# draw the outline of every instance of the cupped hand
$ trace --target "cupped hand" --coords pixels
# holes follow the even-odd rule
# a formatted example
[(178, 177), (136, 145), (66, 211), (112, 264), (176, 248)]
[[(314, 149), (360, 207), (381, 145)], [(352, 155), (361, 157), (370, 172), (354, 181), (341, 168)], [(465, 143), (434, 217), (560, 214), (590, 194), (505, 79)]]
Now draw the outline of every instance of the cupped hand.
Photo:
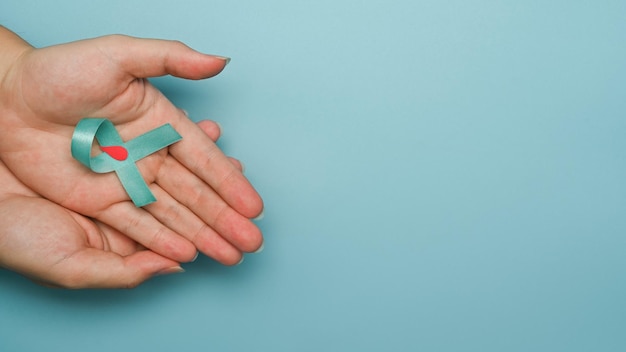
[[(262, 244), (262, 234), (250, 219), (259, 215), (263, 207), (262, 200), (237, 166), (222, 153), (211, 138), (162, 95), (146, 78), (168, 74), (189, 79), (204, 79), (218, 74), (227, 64), (227, 59), (199, 53), (178, 42), (135, 38), (115, 35), (34, 50), (24, 41), (0, 83), (0, 105), (3, 127), (0, 131), (0, 157), (17, 178), (38, 194), (66, 208), (104, 223), (157, 253), (179, 262), (194, 259), (197, 249), (225, 264), (237, 264), (243, 253), (257, 250)], [(156, 197), (156, 202), (142, 208), (134, 206), (114, 173), (95, 174), (72, 158), (70, 148), (72, 133), (78, 121), (85, 117), (106, 117), (114, 123), (122, 138), (126, 141), (169, 122), (184, 139), (177, 143), (137, 162), (140, 172)]]
[(133, 287), (158, 274), (174, 273), (183, 271), (178, 263), (144, 248), (118, 231), (100, 222), (91, 220), (75, 212), (65, 209), (57, 204), (42, 198), (17, 180), (4, 165), (0, 163), (0, 211), (0, 266), (15, 271), (46, 285), (70, 288), (126, 288)]

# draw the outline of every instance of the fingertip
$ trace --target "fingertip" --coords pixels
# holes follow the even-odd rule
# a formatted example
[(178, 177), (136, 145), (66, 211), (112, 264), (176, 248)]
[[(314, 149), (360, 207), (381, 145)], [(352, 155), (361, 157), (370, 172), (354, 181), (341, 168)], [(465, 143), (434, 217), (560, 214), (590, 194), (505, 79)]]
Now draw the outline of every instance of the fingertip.
[(227, 266), (234, 267), (240, 265), (244, 262), (245, 258), (243, 253), (241, 253), (237, 256), (232, 258), (227, 261), (222, 261), (221, 263)]
[[(197, 53), (203, 57), (194, 62), (197, 66), (194, 68), (185, 68), (183, 71), (184, 65), (178, 65), (176, 69), (171, 70), (170, 74), (182, 78), (192, 79), (194, 80), (210, 78), (216, 76), (222, 72), (226, 67), (230, 63), (231, 59), (227, 57), (200, 53), (188, 47), (193, 53)], [(186, 57), (182, 57), (179, 59), (185, 63)]]
[(263, 219), (265, 215), (265, 211), (266, 210), (262, 209), (260, 214), (253, 218), (252, 220), (255, 221), (259, 221)]
[(175, 266), (173, 267), (169, 267), (159, 271), (154, 274), (153, 276), (160, 276), (174, 274), (179, 273), (183, 273), (186, 271), (180, 266)]
[(264, 242), (262, 242), (260, 247), (256, 250), (253, 252), (252, 253), (256, 254), (261, 253), (264, 249)]
[(246, 172), (245, 171), (245, 164), (239, 160), (235, 158), (229, 157), (230, 160), (233, 165), (242, 173)]
[(133, 288), (153, 277), (186, 272), (179, 263), (149, 250), (144, 251), (138, 252), (125, 258), (126, 275), (120, 274), (120, 280), (126, 280), (124, 281), (120, 281), (120, 287)]
[(242, 226), (239, 230), (240, 232), (238, 236), (236, 236), (236, 241), (240, 250), (246, 253), (253, 253), (257, 251), (263, 247), (264, 241), (263, 236), (259, 228), (250, 221), (248, 220), (247, 226)]
[(244, 257), (243, 253), (240, 252), (236, 255), (234, 255), (229, 258), (225, 258), (221, 260), (219, 260), (220, 263), (226, 266), (235, 266), (239, 265), (244, 261)]
[(243, 165), (241, 165), (242, 169), (239, 169), (232, 161), (229, 157), (229, 162), (230, 166), (235, 168), (230, 170), (229, 175), (226, 179), (229, 182), (222, 182), (219, 189), (217, 189), (218, 192), (235, 211), (246, 218), (252, 219), (258, 216), (262, 211), (264, 207), (263, 201), (260, 195), (255, 189), (247, 178), (243, 174)]
[(198, 254), (197, 249), (193, 243), (170, 229), (162, 230), (167, 233), (163, 236), (157, 235), (152, 238), (152, 242), (146, 247), (158, 254), (171, 259), (177, 262), (186, 263), (192, 262), (197, 258)]
[(224, 64), (224, 68), (225, 67), (231, 62), (231, 58), (229, 57), (222, 56), (216, 55), (208, 55), (218, 59), (223, 60)]
[(262, 199), (261, 199), (260, 195), (256, 194), (250, 197), (247, 202), (245, 208), (243, 208), (241, 214), (246, 217), (250, 219), (254, 219), (258, 217), (263, 215), (264, 208), (264, 204)]
[(221, 135), (221, 133), (222, 129), (220, 124), (214, 121), (210, 120), (203, 120), (198, 122), (197, 121), (197, 125), (214, 143), (218, 140)]
[(172, 252), (173, 254), (171, 258), (180, 262), (186, 263), (193, 262), (197, 259), (198, 255), (199, 255), (197, 249), (190, 241), (184, 240), (185, 244), (180, 247), (178, 252), (174, 250)]

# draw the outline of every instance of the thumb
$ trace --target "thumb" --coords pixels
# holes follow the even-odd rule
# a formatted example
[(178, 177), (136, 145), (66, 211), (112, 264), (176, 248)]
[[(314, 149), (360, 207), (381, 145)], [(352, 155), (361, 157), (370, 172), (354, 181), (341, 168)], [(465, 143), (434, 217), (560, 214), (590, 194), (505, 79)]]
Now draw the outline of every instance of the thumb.
[(94, 39), (98, 44), (99, 49), (116, 63), (128, 74), (135, 78), (145, 78), (161, 76), (169, 74), (177, 77), (197, 80), (211, 77), (220, 73), (231, 59), (224, 57), (204, 54), (196, 51), (178, 41), (151, 39), (143, 39), (120, 35), (111, 35)]
[(69, 257), (54, 267), (54, 271), (47, 282), (53, 285), (71, 289), (86, 288), (133, 288), (152, 277), (159, 274), (179, 273), (184, 271), (178, 263), (148, 250), (140, 251), (124, 257), (114, 253), (91, 248), (88, 248)]

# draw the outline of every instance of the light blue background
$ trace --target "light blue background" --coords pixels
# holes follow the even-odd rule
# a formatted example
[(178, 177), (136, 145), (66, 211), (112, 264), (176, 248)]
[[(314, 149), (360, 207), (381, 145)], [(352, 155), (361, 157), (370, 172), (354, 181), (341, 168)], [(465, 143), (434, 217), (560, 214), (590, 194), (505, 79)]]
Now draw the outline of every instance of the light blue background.
[(266, 216), (260, 225), (266, 236), (266, 249), (235, 268), (221, 267), (205, 257), (187, 266), (185, 274), (154, 279), (134, 290), (75, 292), (42, 288), (7, 270), (0, 271), (0, 350), (12, 351), (388, 351), (625, 351), (626, 347), (626, 1), (349, 1), (345, 0), (299, 1), (68, 1), (1, 0), (0, 21), (38, 47), (111, 33), (181, 40), (202, 51), (234, 57), (221, 76), (201, 83), (162, 78), (153, 81), (178, 105), (188, 110), (194, 118), (213, 118), (223, 125), (222, 149), (246, 162), (247, 174), (266, 200)]

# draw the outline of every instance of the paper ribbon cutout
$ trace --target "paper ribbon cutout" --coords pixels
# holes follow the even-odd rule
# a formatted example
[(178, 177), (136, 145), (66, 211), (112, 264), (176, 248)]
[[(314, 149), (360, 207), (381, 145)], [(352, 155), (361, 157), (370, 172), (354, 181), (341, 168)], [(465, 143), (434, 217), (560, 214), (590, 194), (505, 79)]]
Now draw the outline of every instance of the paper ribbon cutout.
[[(71, 141), (71, 152), (73, 157), (96, 173), (106, 173), (115, 171), (125, 190), (137, 207), (141, 207), (156, 201), (156, 199), (141, 175), (136, 165), (137, 161), (182, 139), (182, 138), (170, 124), (166, 124), (128, 141), (124, 142), (112, 123), (108, 120), (103, 118), (83, 118), (76, 127)], [(91, 153), (94, 139), (98, 140), (102, 153), (92, 157)]]

